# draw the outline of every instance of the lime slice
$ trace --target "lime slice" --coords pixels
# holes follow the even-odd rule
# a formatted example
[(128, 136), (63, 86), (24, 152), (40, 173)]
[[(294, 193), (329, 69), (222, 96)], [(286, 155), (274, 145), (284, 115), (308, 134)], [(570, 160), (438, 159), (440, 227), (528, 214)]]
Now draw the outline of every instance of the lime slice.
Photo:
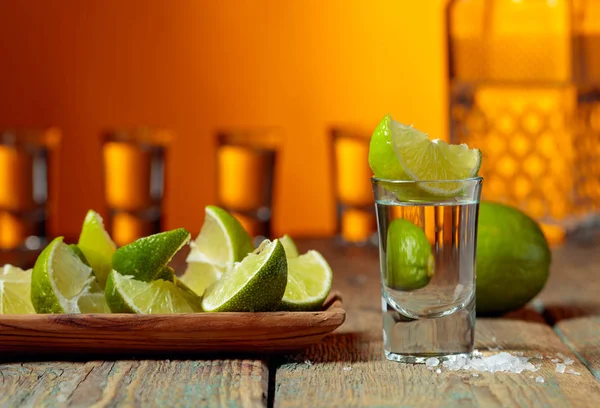
[(113, 270), (108, 277), (105, 295), (111, 312), (118, 313), (157, 314), (190, 313), (201, 311), (200, 298), (184, 290), (172, 282), (161, 280), (155, 280), (151, 282), (145, 282), (136, 280), (131, 276), (122, 275)]
[(68, 244), (68, 246), (86, 266), (91, 266), (88, 261), (84, 254), (81, 250), (77, 244)]
[(105, 298), (105, 294), (102, 292), (96, 292), (92, 293), (85, 293), (79, 298), (78, 305), (81, 313), (92, 313), (96, 314), (101, 313), (111, 313)]
[(32, 272), (31, 301), (37, 313), (80, 313), (78, 302), (81, 295), (89, 292), (92, 284), (96, 280), (90, 267), (84, 264), (74, 252), (64, 243), (62, 237), (58, 237), (47, 246), (38, 257)]
[(281, 309), (286, 310), (306, 311), (313, 310), (319, 310), (323, 304), (331, 289), (332, 281), (332, 270), (326, 261), (320, 253), (314, 250), (307, 251), (307, 253), (295, 258), (288, 259), (288, 281), (284, 295), (282, 300)]
[(224, 270), (208, 262), (197, 261), (199, 262), (190, 262), (180, 280), (182, 282), (189, 287), (192, 291), (198, 295), (202, 296), (207, 288), (221, 278)]
[(290, 238), (287, 234), (283, 236), (283, 237), (279, 239), (284, 248), (286, 255), (286, 256), (288, 260), (299, 256), (298, 250), (294, 242), (291, 237)]
[(85, 256), (98, 280), (102, 289), (105, 286), (107, 275), (111, 271), (112, 257), (116, 249), (116, 246), (105, 229), (101, 216), (93, 210), (89, 210), (84, 220), (78, 243), (78, 247)]
[(17, 267), (6, 264), (0, 271), (0, 314), (34, 314), (35, 310), (30, 300), (31, 286), (31, 280), (32, 270), (25, 271)]
[(285, 251), (279, 240), (270, 241), (265, 239), (257, 250), (250, 254), (227, 270), (220, 280), (206, 290), (202, 304), (204, 311), (256, 312), (276, 310), (280, 303), (284, 293), (287, 282), (287, 264)]
[(393, 122), (390, 115), (386, 115), (380, 122), (374, 131), (371, 137), (369, 149), (369, 154), (368, 158), (369, 164), (375, 176), (382, 179), (393, 180), (405, 180), (409, 179), (404, 169), (398, 160), (393, 146), (390, 127), (390, 123)]
[(434, 273), (435, 260), (432, 253), (431, 246), (423, 230), (411, 222), (405, 219), (395, 219), (388, 226), (386, 246), (386, 275), (384, 279), (386, 286), (396, 290), (409, 291), (426, 287)]
[[(466, 144), (452, 145), (438, 139), (430, 140), (426, 134), (409, 126), (404, 125), (390, 118), (389, 128), (393, 144), (398, 160), (406, 172), (410, 179), (417, 181), (440, 180), (461, 180), (477, 176), (481, 163), (481, 152), (477, 149), (470, 149)], [(430, 193), (443, 196), (456, 194), (462, 189), (463, 183), (427, 183), (419, 184), (420, 188)]]
[(164, 268), (172, 258), (190, 239), (190, 233), (183, 228), (160, 233), (139, 239), (131, 243), (116, 250), (113, 256), (112, 263), (113, 268), (121, 274), (133, 276), (137, 280), (148, 282), (165, 276), (165, 272)]
[(205, 217), (203, 225), (199, 234), (195, 241), (191, 243), (191, 251), (187, 258), (187, 262), (193, 262), (198, 261), (211, 263), (222, 268), (228, 268), (235, 262), (241, 261), (246, 255), (254, 249), (251, 238), (237, 219), (226, 211), (215, 206), (207, 206), (205, 210)]

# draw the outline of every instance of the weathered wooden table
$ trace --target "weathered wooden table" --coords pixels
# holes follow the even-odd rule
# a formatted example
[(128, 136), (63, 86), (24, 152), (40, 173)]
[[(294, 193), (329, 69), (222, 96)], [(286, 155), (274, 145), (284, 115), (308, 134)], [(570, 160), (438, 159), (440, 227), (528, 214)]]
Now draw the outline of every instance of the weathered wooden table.
[(478, 377), (464, 371), (447, 371), (437, 374), (420, 365), (408, 365), (386, 361), (383, 357), (378, 260), (376, 250), (339, 249), (329, 240), (299, 241), (299, 249), (317, 248), (329, 260), (334, 271), (334, 288), (342, 293), (347, 314), (346, 323), (321, 343), (299, 354), (287, 356), (253, 358), (217, 356), (213, 359), (169, 360), (153, 360), (14, 362), (7, 356), (0, 356), (0, 407), (85, 407), (89, 406), (190, 407), (202, 406), (249, 407), (273, 406), (278, 407), (469, 407), (600, 407), (600, 247), (563, 247), (555, 249), (551, 278), (541, 295), (525, 309), (497, 319), (477, 319), (476, 347), (481, 350), (498, 347), (512, 353), (523, 352), (525, 356), (562, 354), (576, 361), (571, 367), (581, 375), (555, 373), (555, 364), (544, 358), (541, 370), (534, 374), (545, 379), (544, 383), (537, 383), (530, 374), (480, 373)]

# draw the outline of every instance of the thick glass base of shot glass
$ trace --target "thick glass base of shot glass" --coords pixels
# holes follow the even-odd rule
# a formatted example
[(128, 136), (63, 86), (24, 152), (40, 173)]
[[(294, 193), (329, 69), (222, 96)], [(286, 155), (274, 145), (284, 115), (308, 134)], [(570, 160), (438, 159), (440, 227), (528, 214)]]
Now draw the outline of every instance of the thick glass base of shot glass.
[(429, 357), (437, 357), (441, 362), (451, 355), (469, 355), (473, 350), (475, 322), (475, 298), (473, 297), (465, 306), (438, 317), (422, 318), (415, 319), (404, 315), (391, 306), (386, 299), (382, 296), (383, 322), (384, 354), (388, 360), (407, 363), (424, 363)]

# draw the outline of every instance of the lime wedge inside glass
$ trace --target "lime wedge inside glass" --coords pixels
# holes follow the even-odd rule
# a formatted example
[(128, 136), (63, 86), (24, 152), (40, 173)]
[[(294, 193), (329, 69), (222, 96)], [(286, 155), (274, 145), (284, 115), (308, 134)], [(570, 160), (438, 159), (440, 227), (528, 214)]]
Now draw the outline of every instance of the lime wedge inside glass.
[(287, 282), (287, 264), (285, 251), (279, 240), (270, 241), (264, 240), (257, 250), (247, 256), (240, 262), (236, 263), (226, 271), (220, 279), (206, 290), (202, 304), (204, 310), (210, 312), (222, 311), (239, 312), (256, 312), (276, 310), (281, 302)]

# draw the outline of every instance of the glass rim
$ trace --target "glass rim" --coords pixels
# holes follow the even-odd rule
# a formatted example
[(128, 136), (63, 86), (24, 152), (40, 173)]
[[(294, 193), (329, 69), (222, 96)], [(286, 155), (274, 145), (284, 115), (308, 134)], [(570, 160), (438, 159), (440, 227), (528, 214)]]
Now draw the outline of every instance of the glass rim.
[(378, 178), (373, 176), (370, 180), (374, 183), (387, 183), (400, 185), (405, 184), (407, 185), (412, 184), (423, 184), (434, 183), (438, 184), (443, 183), (460, 183), (475, 182), (479, 182), (483, 181), (483, 177), (479, 176), (462, 179), (448, 180), (399, 180)]
[(0, 129), (0, 146), (29, 146), (46, 148), (51, 149), (57, 147), (61, 141), (62, 135), (61, 130), (55, 127), (41, 128), (11, 127), (8, 127)]
[(106, 129), (102, 132), (101, 137), (103, 142), (128, 143), (152, 146), (169, 146), (175, 139), (175, 135), (173, 131), (167, 128), (144, 126), (136, 126), (128, 128), (126, 127), (118, 128), (112, 128)]

